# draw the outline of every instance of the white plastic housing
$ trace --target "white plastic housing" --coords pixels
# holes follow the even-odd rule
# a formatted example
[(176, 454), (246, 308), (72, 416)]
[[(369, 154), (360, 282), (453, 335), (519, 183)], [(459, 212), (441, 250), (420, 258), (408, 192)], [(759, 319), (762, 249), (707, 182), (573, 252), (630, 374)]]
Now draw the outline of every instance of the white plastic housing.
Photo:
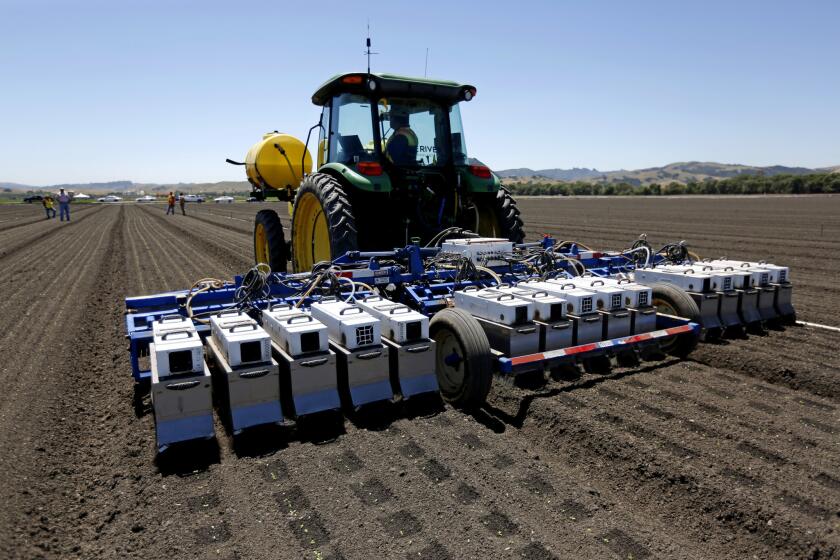
[(628, 291), (624, 290), (622, 286), (607, 284), (602, 278), (588, 277), (577, 277), (572, 279), (552, 280), (548, 280), (548, 282), (564, 285), (571, 284), (578, 288), (588, 290), (596, 293), (595, 304), (596, 309), (608, 311), (613, 311), (626, 308), (630, 301), (630, 295)]
[(654, 283), (661, 282), (672, 284), (688, 292), (701, 293), (711, 293), (717, 290), (711, 286), (713, 283), (710, 275), (696, 272), (682, 271), (683, 272), (668, 270), (661, 267), (656, 268), (642, 269), (636, 269), (632, 274), (633, 280), (639, 283), (650, 285)]
[(485, 289), (483, 290), (474, 290), (456, 291), (453, 295), (455, 306), (463, 309), (475, 316), (504, 325), (518, 325), (532, 321), (534, 316), (534, 302), (519, 298), (511, 294), (502, 293), (494, 289)]
[(157, 336), (163, 333), (171, 331), (183, 331), (187, 330), (191, 331), (195, 331), (195, 326), (191, 319), (178, 315), (170, 315), (153, 322), (152, 326), (153, 336)]
[(566, 301), (545, 291), (536, 291), (522, 288), (515, 286), (502, 285), (493, 287), (489, 289), (514, 295), (515, 297), (529, 301), (534, 304), (534, 319), (544, 322), (554, 322), (564, 319), (566, 314)]
[(254, 321), (250, 319), (249, 323), (245, 321), (234, 322), (218, 326), (216, 333), (212, 335), (224, 354), (229, 365), (233, 367), (271, 362), (271, 349), (270, 338), (267, 332)]
[(330, 339), (350, 350), (381, 344), (381, 326), (380, 321), (372, 316), (359, 306), (336, 300), (330, 300), (313, 303), (310, 309), (313, 317), (325, 325), (328, 330), (328, 335)]
[(288, 354), (293, 357), (297, 357), (314, 352), (326, 352), (328, 348), (328, 340), (327, 327), (319, 321), (313, 318), (309, 312), (294, 308), (291, 312), (285, 309), (274, 311), (267, 310), (262, 312), (262, 320), (263, 326), (273, 340)]
[(464, 239), (454, 239), (443, 242), (441, 246), (441, 251), (448, 253), (457, 253), (465, 256), (475, 263), (481, 265), (487, 266), (502, 265), (507, 264), (504, 258), (513, 252), (513, 243), (506, 239), (498, 238), (468, 238)]
[(211, 327), (211, 335), (219, 341), (219, 330), (231, 324), (256, 323), (250, 316), (243, 312), (237, 310), (235, 311), (226, 311), (211, 316), (209, 320)]
[[(608, 278), (610, 277), (603, 278), (599, 277), (596, 279), (603, 281), (606, 286), (617, 286), (624, 290), (626, 297), (629, 297), (629, 302), (625, 299), (626, 307), (636, 309), (652, 307), (652, 288), (626, 279)], [(595, 281), (595, 277), (588, 277)]]
[(517, 287), (534, 291), (545, 291), (555, 296), (566, 300), (566, 304), (567, 312), (575, 315), (584, 315), (598, 311), (595, 304), (596, 295), (594, 292), (577, 287), (569, 283), (559, 283), (543, 281), (527, 281), (517, 284)]
[(155, 363), (159, 377), (167, 377), (172, 375), (191, 374), (200, 374), (203, 370), (203, 346), (201, 340), (191, 322), (188, 328), (177, 330), (165, 330), (153, 335), (154, 348), (150, 353), (151, 360)]
[(707, 275), (711, 278), (710, 291), (719, 292), (727, 292), (733, 290), (737, 281), (742, 281), (742, 277), (738, 277), (731, 271), (721, 270), (717, 270), (702, 263), (697, 263), (690, 265), (660, 265), (657, 269), (680, 273), (686, 273), (691, 274), (698, 273), (702, 275)]
[(357, 301), (357, 305), (382, 322), (383, 335), (399, 344), (429, 338), (429, 319), (424, 315), (406, 306), (378, 296), (370, 296), (361, 301)]
[(755, 274), (756, 283), (752, 286), (756, 287), (763, 286), (772, 283), (785, 283), (790, 281), (789, 268), (768, 263), (763, 263), (722, 259), (718, 259), (707, 262), (701, 262), (696, 264), (715, 266), (730, 266), (737, 270), (745, 269)]

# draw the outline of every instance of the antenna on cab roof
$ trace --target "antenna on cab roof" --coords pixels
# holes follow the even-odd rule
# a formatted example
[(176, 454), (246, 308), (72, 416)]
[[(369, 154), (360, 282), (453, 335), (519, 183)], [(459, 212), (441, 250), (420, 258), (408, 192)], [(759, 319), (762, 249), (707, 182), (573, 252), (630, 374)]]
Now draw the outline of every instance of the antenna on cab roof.
[(367, 73), (369, 76), (371, 72), (370, 69), (370, 61), (371, 55), (380, 54), (377, 52), (371, 52), (371, 48), (370, 27), (368, 19), (367, 26), (366, 49), (365, 53), (367, 56)]

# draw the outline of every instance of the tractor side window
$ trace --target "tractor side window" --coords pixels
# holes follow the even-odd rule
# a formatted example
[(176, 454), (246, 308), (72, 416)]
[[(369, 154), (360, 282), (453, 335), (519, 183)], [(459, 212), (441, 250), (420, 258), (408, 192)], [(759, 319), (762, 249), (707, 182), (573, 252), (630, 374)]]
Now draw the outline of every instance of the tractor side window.
[(343, 94), (333, 99), (331, 117), (329, 151), (329, 161), (347, 164), (358, 160), (363, 161), (376, 159), (370, 101), (366, 97), (349, 94)]
[(457, 104), (450, 107), (449, 113), (450, 127), (453, 155), (453, 161), (455, 165), (466, 165), (468, 162), (466, 145), (459, 107)]
[(328, 105), (323, 107), (320, 123), (317, 152), (317, 168), (320, 168), (325, 162), (329, 161), (328, 156), (328, 133), (330, 126), (330, 106)]
[(398, 98), (380, 99), (378, 106), (379, 119), (384, 146), (383, 150), (386, 158), (396, 165), (409, 166), (441, 166), (449, 161), (447, 146), (445, 142), (448, 116), (444, 107), (426, 99)]

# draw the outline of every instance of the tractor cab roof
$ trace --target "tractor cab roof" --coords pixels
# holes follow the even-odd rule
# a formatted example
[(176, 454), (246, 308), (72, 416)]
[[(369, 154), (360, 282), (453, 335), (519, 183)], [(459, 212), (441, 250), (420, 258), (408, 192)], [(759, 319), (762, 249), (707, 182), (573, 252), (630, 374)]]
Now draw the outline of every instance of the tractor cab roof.
[(449, 81), (418, 78), (387, 74), (346, 73), (334, 76), (318, 88), (312, 97), (313, 104), (320, 106), (327, 104), (332, 97), (339, 94), (348, 93), (366, 95), (409, 97), (431, 99), (447, 105), (452, 105), (463, 100), (469, 100), (476, 94), (475, 86)]

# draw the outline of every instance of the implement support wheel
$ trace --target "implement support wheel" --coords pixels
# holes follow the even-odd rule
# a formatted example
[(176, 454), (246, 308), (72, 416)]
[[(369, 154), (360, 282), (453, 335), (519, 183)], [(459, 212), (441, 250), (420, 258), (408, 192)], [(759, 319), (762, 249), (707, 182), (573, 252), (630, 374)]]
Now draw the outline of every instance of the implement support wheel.
[[(675, 286), (665, 283), (655, 283), (651, 285), (652, 291), (652, 304), (658, 312), (688, 319), (693, 322), (700, 322), (700, 311), (693, 299), (683, 290)], [(661, 345), (663, 351), (676, 357), (685, 358), (696, 347), (698, 339), (692, 331), (678, 335), (672, 340)]]
[(462, 309), (446, 308), (435, 314), (430, 323), (430, 334), (437, 344), (436, 371), (441, 394), (446, 401), (455, 406), (468, 409), (478, 408), (484, 403), (492, 385), (492, 358), (489, 342), (483, 330), (475, 318)]
[(276, 212), (268, 209), (259, 210), (255, 218), (254, 233), (254, 250), (256, 263), (263, 263), (268, 264), (273, 272), (287, 272), (287, 248), (282, 224)]
[(356, 225), (351, 203), (341, 184), (328, 174), (314, 173), (304, 179), (297, 191), (292, 213), (292, 254), (295, 272), (310, 271), (317, 262), (330, 261), (348, 252), (358, 249)]

